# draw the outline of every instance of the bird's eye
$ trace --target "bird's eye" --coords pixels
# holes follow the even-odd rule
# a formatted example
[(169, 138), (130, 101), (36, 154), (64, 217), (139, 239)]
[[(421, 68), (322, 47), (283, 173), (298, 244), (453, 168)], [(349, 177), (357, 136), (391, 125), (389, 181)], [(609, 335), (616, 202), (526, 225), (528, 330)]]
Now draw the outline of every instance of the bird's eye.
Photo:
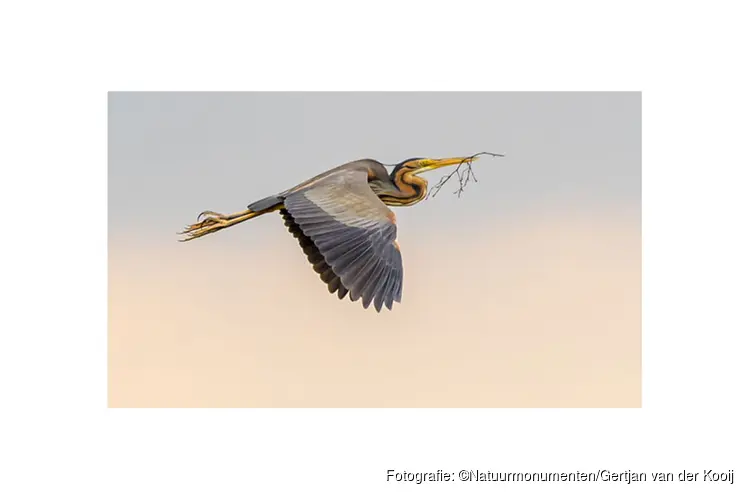
[(403, 165), (410, 168), (415, 168), (423, 166), (424, 162), (424, 159), (420, 158), (414, 158), (404, 162)]

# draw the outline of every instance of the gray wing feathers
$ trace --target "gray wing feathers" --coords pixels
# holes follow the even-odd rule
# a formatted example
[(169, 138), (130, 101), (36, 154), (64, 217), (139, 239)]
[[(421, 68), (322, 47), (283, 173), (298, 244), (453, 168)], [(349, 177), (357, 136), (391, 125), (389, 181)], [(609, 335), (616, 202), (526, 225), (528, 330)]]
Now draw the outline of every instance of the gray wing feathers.
[(325, 184), (317, 185), (289, 194), (284, 201), (285, 210), (315, 250), (305, 250), (313, 254), (318, 253), (323, 261), (314, 263), (315, 270), (328, 285), (330, 293), (337, 291), (340, 299), (348, 293), (353, 302), (361, 298), (365, 309), (372, 303), (379, 312), (384, 303), (390, 310), (394, 302), (400, 302), (403, 275), (401, 255), (395, 243), (397, 231), (392, 213), (370, 189), (364, 172), (347, 172), (334, 179), (327, 179)]
[(330, 267), (314, 244), (312, 240), (305, 235), (289, 213), (285, 210), (280, 210), (286, 225), (298, 241), (304, 252), (308, 257), (309, 262), (313, 265), (313, 269), (320, 274), (321, 279), (328, 284), (328, 288), (330, 293), (338, 292), (338, 297), (343, 298), (348, 293), (348, 289), (341, 283), (340, 279)]

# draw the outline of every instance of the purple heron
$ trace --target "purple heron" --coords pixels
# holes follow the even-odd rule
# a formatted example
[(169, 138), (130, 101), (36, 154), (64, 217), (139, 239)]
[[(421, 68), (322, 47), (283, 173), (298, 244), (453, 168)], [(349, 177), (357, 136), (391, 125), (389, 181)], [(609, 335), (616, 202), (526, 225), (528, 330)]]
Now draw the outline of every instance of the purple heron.
[(198, 217), (198, 222), (187, 227), (180, 234), (186, 235), (182, 241), (189, 241), (271, 212), (279, 211), (290, 233), (297, 239), (313, 268), (327, 285), (330, 293), (337, 293), (341, 300), (348, 294), (353, 302), (361, 299), (365, 309), (372, 303), (379, 313), (384, 304), (388, 309), (401, 300), (403, 276), (402, 259), (397, 239), (396, 216), (387, 206), (411, 206), (424, 199), (427, 194), (427, 181), (421, 178), (417, 174), (447, 166), (469, 163), (476, 158), (472, 156), (439, 159), (423, 158), (412, 158), (395, 165), (390, 174), (383, 163), (369, 159), (353, 161), (327, 171), (288, 190), (252, 203), (243, 211), (227, 215), (205, 210)]

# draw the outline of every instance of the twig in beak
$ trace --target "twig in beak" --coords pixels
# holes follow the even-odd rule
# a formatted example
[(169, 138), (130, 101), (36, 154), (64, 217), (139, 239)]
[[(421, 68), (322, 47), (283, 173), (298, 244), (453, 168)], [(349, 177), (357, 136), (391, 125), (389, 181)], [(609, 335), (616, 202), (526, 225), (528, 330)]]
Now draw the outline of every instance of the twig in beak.
[[(428, 197), (435, 197), (445, 184), (455, 175), (457, 175), (459, 180), (459, 188), (454, 192), (459, 198), (471, 179), (476, 183), (477, 179), (472, 169), (472, 164), (473, 160), (482, 155), (486, 155), (494, 157), (503, 157), (505, 154), (500, 154), (488, 152), (482, 152), (464, 158), (456, 167), (453, 171), (441, 177), (437, 184), (431, 188), (428, 194)], [(462, 170), (461, 169), (464, 165), (466, 168)]]

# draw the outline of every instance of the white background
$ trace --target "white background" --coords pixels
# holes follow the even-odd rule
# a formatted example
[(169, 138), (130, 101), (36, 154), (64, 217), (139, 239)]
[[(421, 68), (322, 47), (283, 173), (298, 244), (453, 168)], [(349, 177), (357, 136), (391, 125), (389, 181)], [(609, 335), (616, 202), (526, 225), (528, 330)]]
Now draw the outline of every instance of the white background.
[[(541, 2), (493, 3), (481, 9), (478, 2), (334, 2), (198, 3), (194, 2), (26, 2), (0, 8), (0, 42), (3, 72), (0, 102), (3, 231), (2, 332), (0, 339), (0, 378), (3, 408), (0, 435), (0, 498), (264, 498), (323, 496), (330, 498), (465, 498), (532, 497), (615, 498), (651, 493), (686, 498), (748, 498), (747, 422), (748, 246), (748, 130), (747, 27), (738, 2), (684, 3), (648, 2)], [(107, 410), (106, 405), (106, 171), (106, 91), (111, 90), (428, 90), (643, 90), (643, 410)], [(500, 471), (672, 471), (735, 470), (735, 484), (685, 483), (386, 483), (386, 470), (430, 471), (472, 469)]]

